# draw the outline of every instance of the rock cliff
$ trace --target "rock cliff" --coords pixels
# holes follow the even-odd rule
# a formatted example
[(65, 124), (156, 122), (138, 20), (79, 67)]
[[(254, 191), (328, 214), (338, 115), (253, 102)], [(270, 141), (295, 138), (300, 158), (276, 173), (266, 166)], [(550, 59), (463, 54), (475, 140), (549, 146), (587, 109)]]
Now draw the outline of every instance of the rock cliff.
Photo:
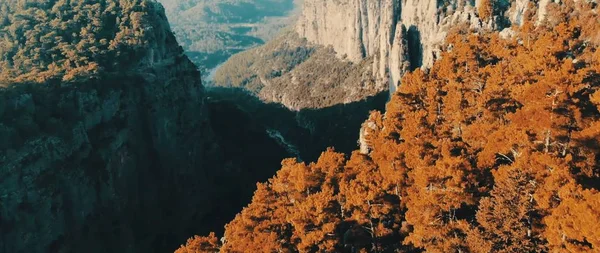
[[(143, 20), (146, 42), (136, 49), (136, 60), (121, 65), (119, 70), (106, 68), (87, 78), (82, 74), (68, 82), (61, 78), (42, 81), (6, 82), (8, 87), (0, 88), (0, 253), (38, 252), (168, 252), (191, 234), (218, 229), (248, 202), (257, 181), (266, 179), (277, 168), (282, 158), (289, 156), (263, 129), (255, 128), (238, 118), (237, 124), (247, 127), (233, 145), (231, 134), (240, 132), (236, 124), (230, 123), (230, 128), (219, 126), (219, 122), (231, 122), (231, 114), (222, 115), (218, 108), (211, 108), (206, 101), (199, 73), (175, 40), (161, 6), (153, 1), (135, 1), (137, 9), (143, 7), (156, 12), (144, 12), (148, 19)], [(238, 155), (229, 155), (240, 145), (256, 144), (267, 149)], [(79, 6), (86, 7), (87, 2), (78, 1)], [(38, 13), (51, 9), (39, 8)], [(126, 16), (137, 16), (123, 11)], [(122, 0), (120, 4), (133, 3)], [(83, 55), (90, 51), (76, 52)], [(78, 27), (74, 22), (70, 29)], [(95, 8), (103, 6), (92, 3)]]
[[(495, 7), (495, 16), (486, 21), (479, 19), (477, 9), (480, 1), (452, 0), (439, 1), (435, 0), (339, 0), (335, 1), (315, 0), (305, 0), (303, 6), (303, 10), (295, 29), (299, 35), (314, 43), (333, 47), (338, 57), (357, 63), (371, 57), (374, 58), (372, 71), (377, 80), (377, 88), (385, 88), (387, 83), (392, 91), (396, 88), (403, 74), (410, 69), (430, 67), (439, 55), (446, 36), (449, 30), (459, 24), (467, 24), (473, 29), (500, 29), (508, 25), (505, 16), (514, 24), (521, 24), (525, 14), (529, 9), (535, 11), (536, 5), (526, 0), (520, 0), (509, 3), (499, 2)], [(548, 1), (540, 1), (539, 21), (545, 17), (543, 10)]]

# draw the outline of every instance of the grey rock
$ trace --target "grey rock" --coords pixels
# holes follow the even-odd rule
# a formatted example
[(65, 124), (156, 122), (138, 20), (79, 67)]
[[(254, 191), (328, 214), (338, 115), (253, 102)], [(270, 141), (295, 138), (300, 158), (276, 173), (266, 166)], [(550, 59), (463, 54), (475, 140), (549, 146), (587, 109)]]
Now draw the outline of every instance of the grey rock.
[[(313, 43), (333, 47), (339, 58), (358, 63), (374, 56), (373, 75), (377, 80), (375, 84), (379, 90), (389, 84), (389, 89), (394, 91), (406, 71), (418, 68), (428, 69), (440, 55), (442, 46), (449, 31), (455, 26), (461, 24), (468, 24), (471, 29), (497, 29), (502, 28), (497, 16), (486, 22), (478, 18), (477, 11), (478, 1), (456, 0), (334, 0), (304, 0), (302, 13), (296, 25), (297, 34)], [(511, 1), (512, 6), (505, 14), (513, 24), (522, 24), (523, 17), (532, 3), (528, 0)], [(545, 7), (551, 0), (542, 0), (533, 11), (538, 11), (538, 23), (545, 18)]]

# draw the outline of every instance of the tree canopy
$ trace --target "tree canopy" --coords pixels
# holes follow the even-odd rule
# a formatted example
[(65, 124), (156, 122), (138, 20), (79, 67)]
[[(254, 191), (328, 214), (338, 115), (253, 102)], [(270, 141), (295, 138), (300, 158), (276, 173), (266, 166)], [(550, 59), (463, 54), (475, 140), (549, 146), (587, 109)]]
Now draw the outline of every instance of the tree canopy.
[[(600, 21), (595, 3), (566, 1), (562, 5), (551, 3), (551, 18), (544, 24), (525, 23), (512, 38), (502, 39), (497, 32), (472, 33), (467, 30), (456, 29), (449, 38), (446, 51), (427, 73), (418, 70), (405, 76), (401, 86), (389, 103), (385, 115), (374, 111), (367, 123), (367, 141), (372, 150), (367, 154), (356, 152), (349, 157), (331, 150), (324, 152), (318, 162), (309, 164), (286, 159), (277, 175), (266, 183), (260, 183), (252, 201), (227, 227), (222, 242), (200, 237), (191, 240), (177, 252), (506, 252), (591, 252), (600, 250), (600, 148), (600, 51), (594, 37), (600, 32)], [(207, 251), (195, 246), (207, 241), (213, 242)]]
[(25, 81), (42, 82), (50, 79), (69, 80), (82, 76), (95, 76), (101, 71), (113, 71), (138, 63), (145, 53), (144, 49), (152, 38), (157, 17), (164, 10), (152, 0), (79, 0), (73, 1), (63, 0), (9, 0), (0, 2), (0, 82)]

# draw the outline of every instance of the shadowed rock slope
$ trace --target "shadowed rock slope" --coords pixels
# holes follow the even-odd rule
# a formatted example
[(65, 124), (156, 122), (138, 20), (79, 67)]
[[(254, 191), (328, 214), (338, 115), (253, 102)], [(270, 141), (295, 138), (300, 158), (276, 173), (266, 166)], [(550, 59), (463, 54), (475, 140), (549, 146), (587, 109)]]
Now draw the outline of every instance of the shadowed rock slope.
[(229, 124), (238, 115), (214, 110), (207, 106), (199, 72), (183, 53), (171, 32), (162, 7), (154, 1), (104, 0), (99, 1), (11, 1), (0, 4), (0, 35), (5, 39), (0, 42), (1, 73), (0, 110), (0, 252), (161, 252), (173, 248), (191, 233), (218, 228), (248, 201), (257, 181), (263, 180), (273, 173), (263, 169), (265, 165), (276, 169), (283, 157), (292, 156), (262, 129), (242, 117), (237, 123), (246, 127), (241, 144), (254, 142), (267, 148), (258, 165), (249, 163), (253, 155), (229, 157), (238, 146), (225, 140), (233, 134), (214, 123), (229, 116)]

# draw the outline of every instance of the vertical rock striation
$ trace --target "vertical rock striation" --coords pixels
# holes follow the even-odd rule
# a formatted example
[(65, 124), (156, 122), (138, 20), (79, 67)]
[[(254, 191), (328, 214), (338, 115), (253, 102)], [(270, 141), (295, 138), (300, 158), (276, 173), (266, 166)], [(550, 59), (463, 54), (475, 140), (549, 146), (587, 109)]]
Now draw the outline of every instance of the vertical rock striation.
[[(296, 27), (297, 33), (311, 42), (318, 44), (332, 46), (337, 53), (338, 57), (357, 63), (367, 58), (373, 58), (373, 74), (377, 79), (377, 88), (384, 88), (387, 83), (390, 90), (394, 91), (404, 73), (409, 70), (419, 68), (429, 68), (440, 55), (445, 38), (451, 28), (459, 24), (467, 24), (474, 29), (488, 28), (497, 29), (503, 26), (498, 15), (486, 22), (480, 19), (477, 14), (477, 1), (457, 0), (346, 0), (327, 1), (323, 0), (305, 0), (303, 7), (303, 11)], [(526, 11), (530, 8), (531, 3), (526, 0), (519, 0), (512, 3), (512, 9), (506, 14), (512, 23), (521, 24)], [(539, 15), (540, 21), (545, 16), (541, 11)], [(544, 0), (539, 7), (543, 7), (548, 1)], [(499, 6), (500, 12), (505, 7)]]

